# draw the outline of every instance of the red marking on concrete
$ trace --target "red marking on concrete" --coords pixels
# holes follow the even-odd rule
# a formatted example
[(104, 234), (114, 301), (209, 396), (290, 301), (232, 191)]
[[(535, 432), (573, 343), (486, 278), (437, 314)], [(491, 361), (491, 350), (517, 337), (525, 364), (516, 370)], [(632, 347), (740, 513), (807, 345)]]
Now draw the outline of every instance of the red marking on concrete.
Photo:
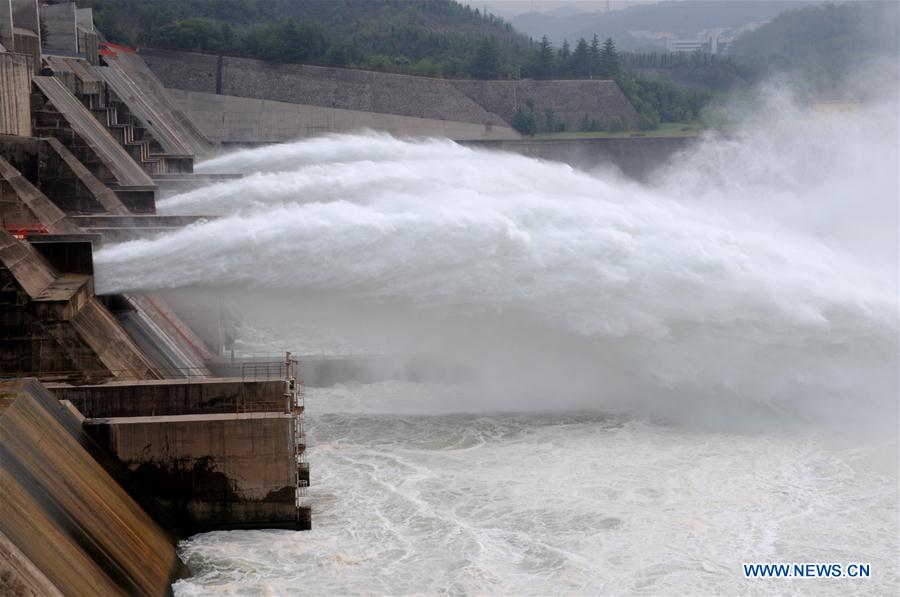
[(146, 296), (144, 297), (182, 338), (200, 359), (203, 360), (209, 353), (209, 351), (202, 348), (195, 343), (175, 320), (169, 316), (165, 309), (150, 296)]
[(99, 45), (104, 48), (116, 51), (121, 51), (129, 53), (137, 53), (137, 49), (133, 48), (110, 42), (103, 42)]
[(40, 226), (35, 227), (17, 227), (13, 228), (7, 227), (6, 230), (18, 240), (25, 240), (29, 234), (48, 234), (49, 232), (47, 228)]

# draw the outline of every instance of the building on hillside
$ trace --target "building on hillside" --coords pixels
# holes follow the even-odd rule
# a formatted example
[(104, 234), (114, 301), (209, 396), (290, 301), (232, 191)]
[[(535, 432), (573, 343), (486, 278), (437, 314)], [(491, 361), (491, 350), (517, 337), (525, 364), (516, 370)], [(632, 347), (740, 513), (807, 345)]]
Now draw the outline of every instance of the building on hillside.
[(726, 54), (734, 42), (734, 38), (730, 36), (725, 36), (725, 29), (702, 30), (700, 34), (696, 39), (683, 39), (671, 37), (666, 40), (666, 48), (668, 52), (675, 53), (691, 53), (698, 52), (716, 55)]

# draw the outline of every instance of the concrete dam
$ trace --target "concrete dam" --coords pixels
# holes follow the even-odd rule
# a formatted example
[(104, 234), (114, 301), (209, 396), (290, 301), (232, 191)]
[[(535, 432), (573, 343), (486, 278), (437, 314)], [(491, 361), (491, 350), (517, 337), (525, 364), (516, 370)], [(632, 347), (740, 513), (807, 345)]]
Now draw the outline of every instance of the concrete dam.
[(196, 160), (217, 155), (227, 146), (267, 144), (361, 129), (412, 137), (436, 137), (590, 167), (606, 162), (637, 178), (683, 146), (681, 139), (595, 140), (576, 143), (524, 140), (508, 125), (517, 103), (529, 98), (573, 127), (584, 117), (632, 121), (637, 114), (613, 81), (456, 81), (299, 65), (272, 65), (244, 58), (123, 47), (101, 41), (90, 10), (67, 3), (40, 6), (36, 0), (0, 0), (0, 383), (0, 592), (7, 594), (166, 594), (173, 580), (189, 573), (176, 552), (177, 541), (203, 531), (235, 529), (311, 529), (314, 515), (307, 491), (316, 469), (308, 462), (304, 385), (325, 386), (348, 380), (413, 377), (420, 371), (451, 376), (459, 371), (433, 363), (411, 365), (396, 355), (330, 355), (298, 359), (293, 350), (260, 359), (234, 353), (239, 318), (219, 296), (191, 307), (164, 293), (100, 288), (95, 252), (131, 241), (192, 232), (198, 226), (227, 218), (215, 209), (180, 211), (165, 202), (189, 192), (241, 182), (241, 173), (195, 171)]

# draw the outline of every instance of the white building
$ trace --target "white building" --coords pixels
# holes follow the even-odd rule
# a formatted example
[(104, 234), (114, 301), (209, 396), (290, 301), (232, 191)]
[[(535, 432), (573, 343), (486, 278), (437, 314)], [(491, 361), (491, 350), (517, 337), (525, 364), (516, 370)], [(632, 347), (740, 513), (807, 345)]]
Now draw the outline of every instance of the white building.
[(710, 30), (703, 30), (697, 38), (693, 39), (684, 39), (670, 38), (666, 40), (666, 48), (668, 52), (677, 53), (691, 53), (698, 52), (718, 55), (727, 53), (734, 41), (733, 37), (723, 35), (726, 29), (714, 29)]

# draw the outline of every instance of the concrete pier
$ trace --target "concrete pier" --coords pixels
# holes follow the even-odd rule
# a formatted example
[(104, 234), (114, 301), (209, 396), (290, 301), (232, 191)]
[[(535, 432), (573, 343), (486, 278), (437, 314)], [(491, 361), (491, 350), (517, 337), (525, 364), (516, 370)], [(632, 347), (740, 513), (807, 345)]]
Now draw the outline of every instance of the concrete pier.
[(263, 412), (259, 413), (125, 417), (85, 420), (85, 430), (130, 471), (129, 482), (156, 500), (175, 520), (181, 535), (220, 529), (280, 528), (303, 530), (311, 527), (309, 509), (301, 507), (299, 501), (308, 482), (308, 467), (295, 461), (294, 418), (291, 414)]
[(47, 384), (58, 399), (71, 403), (85, 418), (84, 425), (89, 434), (129, 471), (128, 483), (150, 497), (174, 518), (180, 534), (219, 529), (254, 528), (285, 528), (302, 530), (310, 528), (310, 509), (301, 502), (309, 482), (309, 467), (305, 459), (306, 441), (302, 426), (303, 401), (300, 381), (293, 377), (294, 362), (253, 364), (248, 373), (267, 373), (276, 379), (244, 378), (118, 382), (90, 385)]

